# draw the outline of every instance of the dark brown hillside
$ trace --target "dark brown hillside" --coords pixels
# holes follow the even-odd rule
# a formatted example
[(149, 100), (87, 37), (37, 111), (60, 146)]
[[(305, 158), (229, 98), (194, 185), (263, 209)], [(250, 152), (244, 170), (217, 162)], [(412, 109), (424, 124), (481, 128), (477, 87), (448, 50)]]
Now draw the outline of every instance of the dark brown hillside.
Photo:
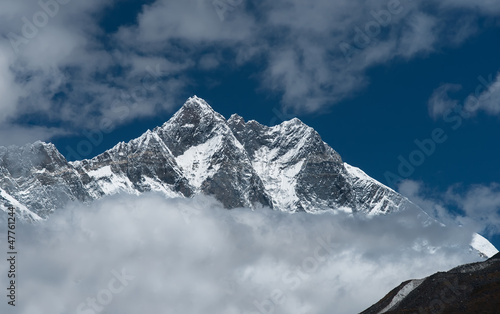
[(363, 312), (363, 314), (376, 313), (380, 313), (385, 309), (387, 313), (500, 313), (500, 253), (486, 261), (460, 266), (446, 272), (439, 272), (427, 278), (398, 303), (387, 309), (388, 306), (396, 295), (411, 281), (406, 281), (389, 293), (377, 303)]

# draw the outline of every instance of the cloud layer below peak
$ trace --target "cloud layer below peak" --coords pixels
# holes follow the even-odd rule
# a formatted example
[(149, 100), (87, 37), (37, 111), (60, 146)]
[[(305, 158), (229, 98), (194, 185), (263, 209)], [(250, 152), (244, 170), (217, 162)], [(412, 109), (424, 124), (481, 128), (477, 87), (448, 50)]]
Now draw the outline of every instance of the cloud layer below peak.
[[(381, 298), (385, 293), (404, 280), (423, 277), (440, 270), (446, 270), (459, 264), (477, 260), (478, 256), (467, 249), (472, 235), (463, 228), (444, 228), (437, 224), (425, 224), (426, 216), (409, 212), (368, 219), (359, 219), (348, 215), (331, 212), (317, 215), (280, 213), (267, 209), (252, 211), (248, 209), (226, 210), (210, 198), (179, 199), (167, 200), (158, 195), (129, 196), (117, 195), (94, 203), (92, 207), (74, 206), (56, 213), (46, 222), (36, 225), (18, 224), (19, 276), (17, 313), (29, 314), (44, 313), (95, 313), (102, 311), (113, 313), (133, 312), (170, 313), (330, 313), (334, 308), (337, 314), (359, 312)], [(0, 272), (6, 273), (6, 265), (2, 262)], [(0, 309), (7, 310), (4, 301)]]

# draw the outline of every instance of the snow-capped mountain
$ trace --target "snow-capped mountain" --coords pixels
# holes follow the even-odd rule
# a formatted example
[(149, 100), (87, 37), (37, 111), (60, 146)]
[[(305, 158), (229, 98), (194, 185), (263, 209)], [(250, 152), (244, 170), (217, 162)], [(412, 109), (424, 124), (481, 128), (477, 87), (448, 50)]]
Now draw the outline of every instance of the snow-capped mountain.
[(53, 211), (70, 201), (87, 202), (120, 192), (138, 194), (149, 191), (159, 191), (170, 197), (188, 197), (201, 193), (214, 196), (227, 208), (268, 206), (276, 210), (293, 212), (302, 211), (312, 212), (325, 209), (338, 208), (370, 214), (386, 213), (400, 210), (413, 205), (405, 198), (368, 176), (360, 170), (342, 162), (341, 156), (325, 143), (317, 132), (296, 118), (274, 127), (267, 127), (255, 121), (246, 122), (235, 114), (228, 120), (216, 112), (203, 100), (192, 96), (168, 122), (127, 143), (121, 142), (111, 149), (89, 160), (67, 162), (53, 145), (39, 142), (21, 147), (0, 148), (1, 193), (4, 206), (15, 200), (37, 216), (45, 218)]
[(9, 206), (15, 206), (20, 216), (30, 220), (45, 219), (52, 212), (72, 201), (88, 203), (104, 196), (119, 193), (139, 194), (150, 191), (162, 192), (166, 197), (190, 197), (201, 193), (215, 197), (227, 208), (267, 206), (280, 211), (290, 212), (303, 211), (311, 213), (323, 210), (333, 209), (369, 215), (385, 214), (409, 209), (421, 210), (404, 197), (365, 174), (362, 170), (344, 163), (338, 153), (324, 142), (316, 131), (295, 118), (273, 127), (264, 126), (255, 121), (245, 122), (241, 116), (233, 115), (227, 120), (215, 111), (202, 99), (195, 96), (188, 99), (181, 109), (166, 123), (127, 143), (121, 142), (109, 150), (89, 160), (69, 162), (60, 154), (54, 145), (39, 142), (21, 147), (0, 147), (0, 205), (4, 210)]

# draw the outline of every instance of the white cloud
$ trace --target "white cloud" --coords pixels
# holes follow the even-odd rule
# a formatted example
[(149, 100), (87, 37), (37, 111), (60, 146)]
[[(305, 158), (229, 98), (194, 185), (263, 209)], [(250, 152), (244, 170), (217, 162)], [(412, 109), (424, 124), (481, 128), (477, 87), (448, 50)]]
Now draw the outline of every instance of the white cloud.
[[(77, 205), (54, 214), (47, 222), (35, 225), (18, 224), (18, 302), (15, 313), (27, 314), (44, 313), (96, 313), (88, 305), (88, 298), (97, 298), (97, 306), (110, 302), (102, 310), (108, 313), (270, 313), (332, 313), (352, 313), (361, 311), (380, 299), (385, 293), (404, 280), (426, 276), (439, 270), (445, 270), (462, 263), (476, 260), (477, 256), (468, 252), (467, 247), (472, 235), (461, 228), (444, 228), (436, 224), (424, 226), (415, 213), (409, 212), (365, 219), (339, 214), (327, 213), (316, 215), (301, 213), (292, 215), (265, 209), (253, 211), (248, 209), (226, 210), (213, 200), (205, 197), (167, 200), (157, 195), (129, 196), (119, 195), (96, 202), (90, 207)], [(113, 278), (124, 269), (131, 276), (122, 287)], [(6, 263), (0, 263), (0, 273), (6, 273)], [(6, 302), (1, 302), (0, 311), (7, 311)], [(121, 292), (110, 292), (110, 286)]]
[(401, 44), (400, 50), (403, 56), (410, 58), (418, 54), (423, 53), (431, 52), (435, 45), (435, 41), (438, 39), (436, 30), (437, 22), (437, 18), (429, 15), (420, 13), (410, 17), (408, 24), (409, 29), (401, 40), (400, 46)]
[(163, 47), (168, 46), (170, 39), (179, 39), (184, 41), (199, 43), (208, 43), (220, 41), (231, 41), (248, 39), (255, 25), (251, 18), (242, 10), (235, 12), (235, 17), (222, 23), (218, 16), (215, 8), (211, 1), (190, 0), (181, 2), (162, 0), (158, 0), (152, 4), (144, 6), (143, 11), (139, 14), (137, 25), (132, 27), (122, 27), (118, 33), (118, 38), (126, 45), (134, 46), (136, 42), (146, 45), (137, 48), (143, 50), (155, 49), (157, 47)]
[[(153, 53), (171, 50), (170, 40), (175, 40), (176, 45), (183, 44), (191, 54), (210, 48), (229, 49), (236, 52), (236, 59), (225, 59), (219, 66), (256, 60), (265, 60), (265, 69), (259, 73), (264, 88), (282, 94), (283, 105), (304, 112), (320, 111), (354, 94), (367, 85), (366, 70), (375, 65), (386, 63), (398, 58), (410, 59), (416, 56), (430, 53), (445, 45), (455, 45), (462, 42), (476, 31), (474, 19), (466, 16), (457, 20), (456, 16), (452, 19), (444, 19), (418, 2), (396, 1), (373, 1), (369, 3), (362, 1), (316, 1), (312, 3), (295, 0), (281, 0), (254, 5), (250, 11), (246, 2), (221, 1), (235, 4), (226, 12), (224, 22), (218, 21), (217, 10), (207, 1), (191, 0), (177, 3), (160, 0), (145, 7), (138, 20), (138, 25), (121, 28), (117, 37), (124, 43), (142, 52)], [(464, 4), (446, 8), (451, 11)], [(450, 35), (449, 28), (459, 29)]]
[[(113, 42), (111, 34), (103, 34), (97, 22), (103, 10), (117, 1), (70, 1), (66, 4), (48, 0), (41, 2), (49, 4), (47, 10), (37, 2), (21, 1), (16, 5), (3, 5), (2, 15), (9, 19), (2, 21), (0, 45), (0, 90), (3, 96), (0, 121), (4, 128), (8, 126), (27, 129), (23, 125), (31, 116), (48, 123), (60, 124), (67, 132), (98, 127), (103, 119), (110, 119), (117, 126), (139, 117), (150, 117), (161, 111), (170, 110), (176, 103), (178, 95), (186, 83), (182, 77), (177, 74), (189, 66), (189, 62), (170, 62), (163, 58), (137, 55), (122, 47), (108, 49), (105, 45)], [(32, 20), (37, 16), (49, 17), (41, 25)], [(12, 34), (16, 34), (21, 40), (16, 41), (11, 45)], [(29, 38), (25, 37), (27, 29), (34, 35)], [(126, 115), (117, 115), (115, 111), (121, 109)], [(38, 139), (47, 139), (42, 137), (48, 133), (43, 131)], [(24, 141), (24, 136), (14, 137)], [(112, 39), (102, 41), (99, 37)], [(48, 9), (52, 14), (45, 13)]]
[(12, 59), (9, 54), (5, 52), (5, 48), (0, 45), (0, 94), (2, 98), (0, 105), (0, 122), (4, 121), (9, 118), (15, 116), (16, 110), (17, 100), (22, 94), (21, 89), (16, 85), (14, 81), (14, 77), (10, 70), (10, 64)]
[[(500, 72), (495, 79), (491, 82), (485, 81), (488, 85), (486, 87), (483, 81), (480, 86), (479, 84), (475, 94), (471, 94), (465, 101), (464, 108), (470, 112), (476, 112), (480, 110), (485, 112), (491, 115), (500, 115)], [(478, 91), (483, 91), (479, 94)]]
[(39, 140), (42, 141), (48, 141), (53, 138), (57, 136), (64, 136), (69, 134), (67, 130), (62, 129), (58, 128), (38, 126), (24, 126), (9, 124), (2, 124), (0, 127), (0, 146), (18, 145), (23, 144), (33, 143)]

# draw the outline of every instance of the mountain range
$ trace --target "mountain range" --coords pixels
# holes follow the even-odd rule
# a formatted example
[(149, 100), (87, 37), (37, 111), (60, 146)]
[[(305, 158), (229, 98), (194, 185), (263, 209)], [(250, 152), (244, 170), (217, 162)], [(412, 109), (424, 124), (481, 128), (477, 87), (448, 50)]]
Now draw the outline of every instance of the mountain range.
[[(266, 126), (252, 120), (247, 122), (235, 113), (228, 120), (218, 113), (203, 99), (195, 96), (188, 99), (169, 121), (126, 143), (122, 142), (92, 159), (69, 162), (53, 144), (41, 142), (20, 146), (0, 147), (0, 208), (6, 211), (9, 206), (14, 206), (18, 215), (29, 222), (46, 219), (50, 214), (71, 202), (80, 202), (88, 204), (95, 200), (118, 193), (140, 194), (152, 191), (162, 193), (168, 198), (184, 197), (188, 198), (200, 194), (213, 196), (228, 209), (243, 207), (257, 208), (266, 207), (285, 212), (303, 211), (309, 213), (332, 209), (362, 215), (381, 215), (407, 210), (415, 210), (432, 220), (423, 210), (395, 191), (370, 177), (361, 170), (344, 162), (339, 154), (326, 143), (316, 131), (296, 118), (272, 127)], [(476, 234), (471, 245), (485, 256), (490, 257), (498, 251), (483, 237)]]

